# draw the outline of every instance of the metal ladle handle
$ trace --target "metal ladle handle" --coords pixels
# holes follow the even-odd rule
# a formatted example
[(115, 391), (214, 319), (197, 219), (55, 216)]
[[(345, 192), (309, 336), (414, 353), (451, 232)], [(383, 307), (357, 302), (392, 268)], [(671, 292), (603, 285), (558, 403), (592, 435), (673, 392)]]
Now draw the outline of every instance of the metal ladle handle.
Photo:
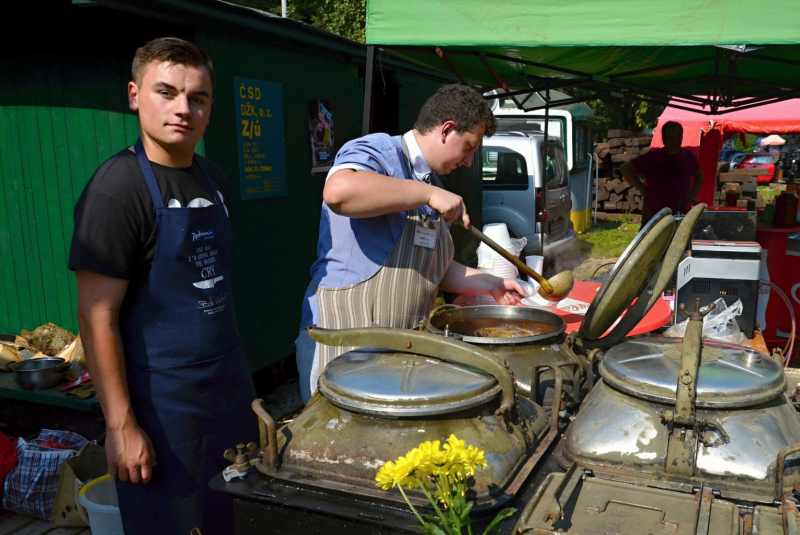
[(487, 236), (472, 223), (468, 230), (473, 236), (481, 241), (514, 265), (522, 272), (536, 280), (541, 286), (545, 293), (549, 294), (553, 294), (553, 287), (543, 276), (536, 272), (514, 255), (509, 252)]

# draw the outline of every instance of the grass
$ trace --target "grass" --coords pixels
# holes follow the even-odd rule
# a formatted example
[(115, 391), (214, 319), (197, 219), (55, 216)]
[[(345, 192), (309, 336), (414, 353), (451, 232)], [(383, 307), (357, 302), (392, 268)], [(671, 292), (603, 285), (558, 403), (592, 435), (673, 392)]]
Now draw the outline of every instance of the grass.
[(607, 221), (597, 221), (590, 230), (578, 236), (577, 258), (575, 264), (567, 267), (573, 270), (573, 274), (577, 280), (591, 280), (595, 277), (609, 271), (617, 259), (621, 255), (637, 234), (640, 228), (640, 224), (632, 222), (630, 216), (624, 216), (619, 219)]
[(628, 216), (618, 220), (606, 221), (597, 221), (589, 231), (579, 235), (577, 239), (585, 251), (589, 252), (590, 258), (615, 258), (620, 256), (639, 231), (641, 225), (632, 222)]

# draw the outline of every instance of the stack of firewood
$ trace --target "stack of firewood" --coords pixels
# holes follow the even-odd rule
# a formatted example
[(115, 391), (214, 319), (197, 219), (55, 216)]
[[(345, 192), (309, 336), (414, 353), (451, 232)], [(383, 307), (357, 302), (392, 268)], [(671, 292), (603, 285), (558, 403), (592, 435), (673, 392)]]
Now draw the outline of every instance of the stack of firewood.
[(748, 201), (754, 202), (753, 206), (756, 208), (762, 208), (766, 205), (764, 199), (761, 193), (757, 192), (757, 176), (762, 175), (765, 169), (733, 169), (728, 172), (719, 174), (718, 188), (715, 195), (714, 206), (726, 206), (729, 194), (733, 194), (731, 201), (735, 198), (736, 202), (735, 206), (742, 207), (748, 207)]
[(595, 144), (595, 152), (598, 158), (597, 164), (599, 177), (596, 182), (593, 191), (597, 201), (598, 212), (607, 212), (616, 213), (623, 212), (640, 213), (642, 206), (642, 193), (636, 188), (631, 186), (622, 176), (619, 169), (624, 163), (648, 152), (652, 136), (618, 129), (608, 131), (608, 142)]

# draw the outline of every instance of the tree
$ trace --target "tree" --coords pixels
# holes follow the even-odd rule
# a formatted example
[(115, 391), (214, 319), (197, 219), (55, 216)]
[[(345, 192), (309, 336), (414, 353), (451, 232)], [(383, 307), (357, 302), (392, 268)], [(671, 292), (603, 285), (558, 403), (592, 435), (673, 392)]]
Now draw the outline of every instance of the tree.
[[(366, 7), (366, 0), (288, 0), (287, 7), (287, 16), (361, 43), (365, 43)], [(281, 0), (229, 0), (232, 2), (241, 5), (254, 8), (277, 15), (281, 14)]]

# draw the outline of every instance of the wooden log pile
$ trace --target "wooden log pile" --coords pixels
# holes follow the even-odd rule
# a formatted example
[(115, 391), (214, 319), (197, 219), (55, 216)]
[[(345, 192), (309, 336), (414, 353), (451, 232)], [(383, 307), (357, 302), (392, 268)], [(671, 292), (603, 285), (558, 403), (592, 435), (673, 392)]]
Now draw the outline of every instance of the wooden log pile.
[(643, 202), (642, 193), (636, 188), (631, 186), (622, 176), (619, 169), (624, 163), (648, 152), (652, 136), (618, 129), (608, 131), (608, 142), (595, 144), (595, 152), (598, 158), (597, 164), (599, 177), (595, 182), (593, 193), (597, 201), (598, 212), (604, 212), (617, 213), (621, 212), (640, 213)]
[(718, 185), (714, 201), (714, 206), (729, 206), (728, 199), (730, 193), (735, 195), (736, 202), (735, 206), (748, 208), (748, 202), (752, 203), (751, 208), (764, 208), (765, 202), (762, 194), (757, 192), (757, 176), (763, 174), (764, 169), (733, 169), (728, 172), (720, 173)]

